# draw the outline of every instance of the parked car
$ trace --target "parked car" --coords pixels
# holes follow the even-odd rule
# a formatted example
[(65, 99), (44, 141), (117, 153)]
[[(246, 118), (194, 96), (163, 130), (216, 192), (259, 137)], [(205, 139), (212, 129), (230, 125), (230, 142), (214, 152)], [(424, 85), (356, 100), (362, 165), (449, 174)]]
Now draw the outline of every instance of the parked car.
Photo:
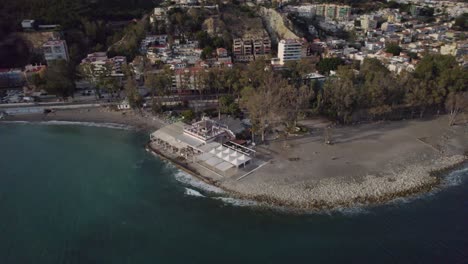
[(34, 100), (35, 102), (34, 97), (26, 96), (22, 98), (22, 101), (25, 102), (34, 102)]

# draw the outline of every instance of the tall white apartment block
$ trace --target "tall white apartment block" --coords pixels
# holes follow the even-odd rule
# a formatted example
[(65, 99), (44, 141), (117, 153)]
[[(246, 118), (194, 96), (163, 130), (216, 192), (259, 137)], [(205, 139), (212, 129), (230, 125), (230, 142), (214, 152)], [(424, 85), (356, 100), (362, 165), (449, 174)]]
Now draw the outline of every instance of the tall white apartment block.
[(302, 47), (302, 43), (300, 40), (296, 39), (284, 39), (279, 42), (278, 47), (278, 57), (280, 61), (280, 64), (283, 64), (288, 61), (300, 60), (301, 59)]

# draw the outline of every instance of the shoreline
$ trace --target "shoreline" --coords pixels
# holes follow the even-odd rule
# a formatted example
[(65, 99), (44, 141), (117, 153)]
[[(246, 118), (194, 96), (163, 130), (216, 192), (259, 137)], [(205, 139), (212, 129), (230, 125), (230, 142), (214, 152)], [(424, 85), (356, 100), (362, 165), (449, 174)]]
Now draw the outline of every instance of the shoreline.
[(167, 156), (159, 150), (152, 148), (147, 142), (145, 149), (162, 159), (171, 163), (178, 169), (190, 175), (203, 182), (221, 189), (226, 192), (228, 196), (237, 199), (254, 201), (258, 203), (260, 207), (266, 206), (270, 209), (278, 208), (283, 208), (291, 212), (305, 213), (313, 211), (333, 210), (343, 208), (351, 208), (357, 205), (362, 206), (372, 206), (383, 205), (400, 198), (408, 198), (423, 194), (428, 193), (441, 186), (443, 177), (450, 173), (468, 166), (468, 158), (466, 155), (463, 160), (459, 162), (430, 172), (430, 176), (433, 177), (433, 180), (412, 188), (398, 192), (376, 197), (363, 197), (347, 202), (334, 204), (323, 201), (310, 201), (309, 204), (296, 203), (293, 201), (284, 201), (266, 196), (253, 196), (248, 194), (244, 194), (231, 190), (220, 184), (202, 175), (181, 162)]
[(132, 128), (138, 131), (148, 132), (148, 133), (158, 129), (165, 125), (162, 121), (154, 117), (148, 117), (133, 111), (113, 111), (103, 107), (96, 108), (83, 108), (79, 109), (57, 110), (56, 112), (45, 115), (42, 113), (38, 113), (15, 115), (10, 115), (0, 120), (0, 122), (29, 122), (33, 123), (38, 122), (51, 122), (55, 121), (60, 122), (68, 122), (106, 124)]
[[(282, 208), (292, 212), (305, 212), (355, 207), (356, 205), (367, 206), (385, 204), (399, 198), (413, 197), (433, 190), (440, 187), (444, 175), (468, 165), (466, 146), (464, 152), (449, 156), (444, 155), (426, 156), (418, 161), (408, 160), (402, 164), (394, 163), (401, 169), (390, 176), (372, 176), (368, 173), (365, 177), (350, 182), (338, 177), (324, 177), (324, 179), (314, 180), (313, 185), (302, 181), (301, 185), (293, 184), (274, 184), (263, 178), (266, 172), (271, 174), (271, 169), (253, 173), (252, 179), (242, 182), (226, 179), (214, 179), (210, 177), (204, 176), (189, 164), (174, 158), (153, 147), (149, 143), (144, 146), (146, 150), (171, 163), (179, 170), (189, 174), (202, 182), (223, 190), (228, 197), (259, 202), (259, 207), (276, 208)], [(102, 108), (93, 109), (63, 110), (52, 115), (34, 114), (15, 116), (9, 116), (1, 120), (0, 123), (5, 122), (68, 122), (80, 125), (88, 123), (110, 125), (109, 128), (130, 127), (138, 131), (151, 132), (160, 128), (166, 124), (152, 117), (146, 117), (130, 111), (125, 113), (112, 111)], [(273, 166), (276, 161), (266, 166)], [(384, 173), (386, 168), (379, 171)], [(288, 164), (293, 167), (296, 164)], [(392, 184), (398, 180), (398, 184)], [(386, 183), (389, 186), (381, 186)]]

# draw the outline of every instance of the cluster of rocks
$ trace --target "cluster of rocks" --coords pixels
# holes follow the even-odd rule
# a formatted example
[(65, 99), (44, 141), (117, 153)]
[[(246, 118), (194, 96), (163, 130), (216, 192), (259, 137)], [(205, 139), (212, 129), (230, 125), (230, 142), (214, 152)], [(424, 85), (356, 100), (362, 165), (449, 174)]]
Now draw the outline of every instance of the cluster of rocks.
[(381, 204), (398, 198), (411, 196), (417, 194), (431, 191), (441, 183), (441, 175), (445, 174), (449, 171), (466, 164), (468, 158), (463, 155), (455, 155), (448, 157), (443, 157), (423, 164), (413, 165), (407, 167), (399, 172), (390, 172), (382, 176), (367, 175), (362, 181), (356, 182), (347, 182), (334, 179), (324, 180), (314, 183), (304, 183), (296, 185), (290, 185), (274, 186), (266, 184), (259, 184), (247, 186), (232, 181), (224, 182), (219, 186), (238, 198), (254, 200), (265, 204), (302, 210), (319, 210), (354, 206), (360, 204)]

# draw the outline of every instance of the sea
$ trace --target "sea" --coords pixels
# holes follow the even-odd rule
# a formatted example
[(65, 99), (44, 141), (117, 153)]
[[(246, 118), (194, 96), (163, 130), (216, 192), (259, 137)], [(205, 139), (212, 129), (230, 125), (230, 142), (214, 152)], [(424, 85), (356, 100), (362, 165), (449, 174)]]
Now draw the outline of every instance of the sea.
[(468, 167), (445, 175), (442, 187), (428, 194), (397, 200), (385, 205), (369, 206), (295, 214), (283, 208), (265, 208), (252, 201), (243, 201), (230, 198), (221, 190), (207, 186), (143, 149), (149, 135), (122, 126), (107, 124), (54, 122), (50, 123), (0, 123), (0, 264), (45, 263), (117, 263), (333, 263), (468, 263)]

